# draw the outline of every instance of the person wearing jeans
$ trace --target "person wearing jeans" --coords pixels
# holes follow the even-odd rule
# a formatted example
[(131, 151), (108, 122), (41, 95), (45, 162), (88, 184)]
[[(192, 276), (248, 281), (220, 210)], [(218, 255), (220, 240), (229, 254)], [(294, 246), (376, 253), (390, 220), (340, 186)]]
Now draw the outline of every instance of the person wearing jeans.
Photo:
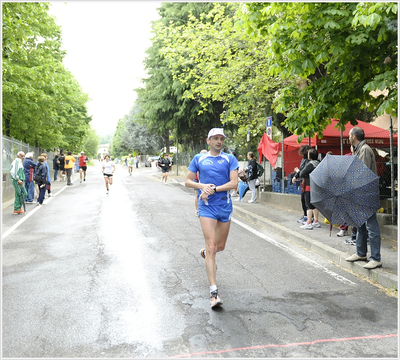
[[(356, 245), (356, 253), (346, 259), (346, 261), (351, 262), (363, 260), (363, 261), (367, 260), (367, 237), (369, 237), (370, 247), (370, 253), (371, 251), (369, 262), (363, 266), (366, 269), (374, 269), (382, 266), (380, 250), (381, 246), (381, 239), (379, 223), (378, 224), (376, 212), (374, 212), (366, 221), (364, 224), (357, 228)], [(377, 174), (377, 169), (375, 155), (373, 151), (367, 143), (366, 143), (364, 130), (359, 127), (353, 127), (349, 133), (349, 142), (353, 147), (354, 155), (359, 157), (359, 158), (373, 173)], [(376, 196), (379, 196), (379, 185), (376, 186)]]
[(33, 152), (30, 152), (26, 153), (25, 159), (23, 163), (25, 178), (25, 188), (27, 192), (26, 204), (27, 203), (33, 203), (34, 199), (35, 189), (34, 179), (33, 181), (34, 174), (35, 164), (33, 160), (33, 156), (34, 156)]
[(367, 254), (367, 238), (369, 237), (370, 248), (371, 252), (370, 259), (376, 262), (380, 262), (381, 258), (380, 250), (381, 246), (381, 240), (380, 229), (376, 213), (374, 213), (361, 227), (357, 228), (356, 247), (356, 251), (359, 256), (366, 258)]

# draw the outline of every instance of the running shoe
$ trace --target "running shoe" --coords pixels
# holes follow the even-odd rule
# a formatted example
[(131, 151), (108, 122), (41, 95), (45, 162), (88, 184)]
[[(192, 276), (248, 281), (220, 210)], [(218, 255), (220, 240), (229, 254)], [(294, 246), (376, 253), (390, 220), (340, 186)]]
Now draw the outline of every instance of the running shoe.
[(301, 226), (300, 225), (300, 229), (309, 230), (313, 230), (313, 225), (311, 224), (307, 224), (307, 223), (305, 224)]
[(206, 256), (206, 249), (201, 249), (200, 252), (200, 254), (203, 258), (204, 260)]
[(299, 223), (302, 223), (307, 221), (307, 217), (305, 216), (300, 219), (296, 221)]
[(211, 308), (213, 308), (217, 306), (219, 306), (223, 304), (223, 302), (219, 296), (218, 293), (218, 291), (213, 291), (210, 295), (210, 304)]
[(319, 222), (313, 222), (312, 225), (314, 228), (321, 228), (321, 226)]
[(109, 190), (107, 188), (106, 194), (109, 194)]

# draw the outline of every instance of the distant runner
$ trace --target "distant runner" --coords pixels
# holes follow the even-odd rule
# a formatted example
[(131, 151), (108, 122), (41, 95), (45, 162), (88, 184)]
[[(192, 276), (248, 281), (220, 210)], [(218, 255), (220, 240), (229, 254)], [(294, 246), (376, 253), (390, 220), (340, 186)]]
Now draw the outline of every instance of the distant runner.
[(105, 155), (105, 157), (102, 163), (102, 170), (104, 178), (107, 191), (106, 194), (109, 194), (109, 185), (112, 185), (113, 181), (113, 174), (116, 169), (114, 162), (112, 162), (109, 155)]
[(130, 177), (132, 174), (134, 163), (134, 159), (131, 154), (129, 154), (127, 159), (128, 171)]
[(79, 160), (79, 165), (80, 177), (80, 181), (82, 184), (82, 175), (84, 176), (83, 179), (83, 181), (86, 181), (86, 176), (87, 164), (88, 160), (89, 160), (87, 156), (86, 157), (83, 151), (80, 153)]

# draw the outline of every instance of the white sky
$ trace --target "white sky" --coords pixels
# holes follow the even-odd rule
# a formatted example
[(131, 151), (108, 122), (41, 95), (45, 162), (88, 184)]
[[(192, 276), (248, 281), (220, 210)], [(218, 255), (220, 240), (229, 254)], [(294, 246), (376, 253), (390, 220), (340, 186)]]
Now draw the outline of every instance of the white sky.
[(140, 80), (146, 76), (143, 63), (145, 52), (151, 45), (151, 22), (159, 18), (157, 11), (162, 2), (150, 1), (62, 1), (51, 2), (50, 14), (56, 17), (56, 23), (61, 26), (63, 47), (67, 54), (64, 59), (64, 65), (75, 77), (91, 100), (87, 103), (89, 115), (93, 115), (91, 124), (100, 136), (111, 134), (115, 131), (118, 121), (130, 112), (137, 94), (132, 90), (143, 86)]

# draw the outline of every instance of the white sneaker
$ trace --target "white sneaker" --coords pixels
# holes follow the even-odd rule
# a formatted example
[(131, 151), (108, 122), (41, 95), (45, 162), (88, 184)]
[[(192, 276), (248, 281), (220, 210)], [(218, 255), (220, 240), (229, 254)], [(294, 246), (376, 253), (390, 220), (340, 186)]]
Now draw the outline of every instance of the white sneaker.
[(314, 228), (321, 228), (321, 226), (319, 222), (313, 222), (312, 225)]
[(251, 199), (247, 202), (250, 203), (255, 203), (256, 200), (253, 200)]
[(343, 230), (340, 230), (338, 234), (337, 232), (337, 236), (340, 237), (347, 236), (348, 235), (347, 231)]
[(300, 226), (300, 229), (309, 230), (313, 230), (313, 225), (311, 224), (307, 224), (307, 223), (304, 225)]
[(234, 201), (241, 201), (240, 197), (237, 197), (239, 198), (234, 199)]

